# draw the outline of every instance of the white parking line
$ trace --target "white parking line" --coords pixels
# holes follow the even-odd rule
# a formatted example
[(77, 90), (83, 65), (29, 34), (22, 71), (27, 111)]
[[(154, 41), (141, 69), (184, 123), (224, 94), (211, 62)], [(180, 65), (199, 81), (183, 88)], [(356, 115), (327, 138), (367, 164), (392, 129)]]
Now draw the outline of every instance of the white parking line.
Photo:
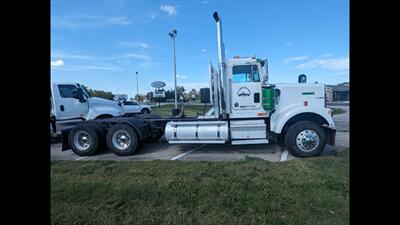
[(280, 161), (283, 162), (281, 161), (286, 161), (287, 159), (288, 153), (287, 149), (285, 149), (282, 154), (281, 157)]
[(80, 160), (88, 157), (80, 157), (75, 159), (76, 160)]
[(176, 160), (186, 155), (199, 149), (207, 145), (208, 144), (205, 144), (201, 145), (192, 149), (188, 151), (178, 155), (171, 158), (170, 160)]

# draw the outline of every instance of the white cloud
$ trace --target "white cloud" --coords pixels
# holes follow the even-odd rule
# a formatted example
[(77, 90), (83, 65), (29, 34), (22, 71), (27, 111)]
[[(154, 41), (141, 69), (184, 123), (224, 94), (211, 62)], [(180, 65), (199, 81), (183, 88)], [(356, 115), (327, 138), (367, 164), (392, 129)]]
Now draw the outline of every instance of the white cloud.
[(149, 44), (148, 44), (144, 42), (131, 42), (123, 41), (125, 42), (121, 42), (117, 45), (124, 48), (145, 48), (143, 49), (149, 48)]
[(349, 70), (349, 56), (344, 56), (346, 57), (334, 58), (325, 58), (315, 59), (308, 61), (308, 62), (297, 65), (296, 68), (301, 69), (320, 68), (338, 71), (341, 70)]
[(153, 13), (148, 16), (152, 19), (155, 19), (157, 16), (157, 14)]
[(51, 19), (51, 28), (61, 28), (66, 29), (77, 30), (81, 28), (89, 28), (102, 27), (114, 25), (128, 25), (132, 23), (132, 21), (125, 17), (121, 16), (101, 16), (86, 14), (82, 14), (78, 15), (58, 16), (53, 16)]
[[(103, 70), (112, 71), (122, 71), (122, 69), (118, 67), (111, 65), (78, 65), (62, 66), (64, 67), (58, 66), (53, 66), (52, 64), (52, 69), (68, 71), (76, 71), (95, 70)], [(64, 65), (63, 62), (62, 65)], [(60, 61), (59, 59), (58, 61)]]
[(51, 61), (51, 67), (59, 67), (64, 66), (64, 61), (62, 60), (57, 60), (55, 61)]
[(108, 70), (114, 71), (118, 71), (122, 70), (118, 67), (107, 65), (85, 65), (83, 66), (73, 66), (72, 68), (84, 69), (95, 70)]
[(126, 53), (128, 54), (124, 54), (123, 57), (128, 58), (135, 58), (147, 61), (150, 61), (151, 59), (150, 57), (144, 54), (138, 54), (130, 53)]
[(202, 52), (207, 52), (207, 49), (201, 49)]
[(164, 63), (156, 62), (150, 61), (152, 60), (149, 60), (145, 61), (139, 64), (138, 70), (139, 69), (146, 68), (159, 65), (164, 65)]
[(176, 6), (170, 5), (161, 5), (160, 7), (160, 11), (161, 10), (165, 12), (170, 16), (176, 15), (177, 13)]
[(330, 53), (324, 53), (326, 54), (322, 54), (321, 57), (326, 58), (330, 57), (333, 55)]
[(113, 17), (111, 18), (107, 18), (105, 22), (107, 24), (124, 25), (128, 25), (132, 23), (132, 22), (127, 19), (128, 18), (122, 17)]
[(61, 68), (57, 67), (52, 67), (52, 69), (62, 70), (69, 71), (77, 71), (94, 70), (99, 70), (116, 71), (122, 71), (122, 69), (118, 67), (110, 65), (80, 65), (76, 66), (66, 66)]
[(283, 60), (284, 63), (288, 63), (292, 61), (298, 61), (308, 59), (308, 57), (306, 56), (296, 56), (298, 57), (294, 57), (288, 58)]
[(57, 53), (53, 53), (55, 54), (51, 54), (51, 57), (59, 58), (70, 59), (93, 59), (94, 57), (92, 56), (76, 54), (71, 54)]
[(178, 74), (176, 75), (178, 79), (185, 79), (189, 77), (185, 75), (180, 75)]

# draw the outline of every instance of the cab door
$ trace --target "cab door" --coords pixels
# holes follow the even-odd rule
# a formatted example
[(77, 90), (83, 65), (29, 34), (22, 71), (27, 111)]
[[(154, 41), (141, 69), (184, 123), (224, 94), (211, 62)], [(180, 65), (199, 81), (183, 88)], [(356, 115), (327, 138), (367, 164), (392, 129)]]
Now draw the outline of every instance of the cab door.
[(232, 97), (231, 106), (233, 111), (257, 110), (261, 109), (261, 80), (258, 66), (249, 64), (247, 65), (236, 65), (232, 67)]
[(87, 99), (81, 100), (80, 102), (78, 95), (78, 86), (74, 84), (53, 84), (52, 90), (53, 106), (53, 111), (55, 114), (57, 120), (65, 120), (81, 118), (87, 113), (89, 109), (89, 105)]

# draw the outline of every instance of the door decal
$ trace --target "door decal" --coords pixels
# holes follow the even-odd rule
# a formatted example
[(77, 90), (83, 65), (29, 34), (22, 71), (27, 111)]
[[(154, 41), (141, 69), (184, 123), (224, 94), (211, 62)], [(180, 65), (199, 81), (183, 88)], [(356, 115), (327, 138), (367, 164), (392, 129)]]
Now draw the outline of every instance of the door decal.
[(237, 92), (237, 95), (240, 96), (250, 96), (251, 94), (251, 92), (249, 88), (245, 87), (241, 87)]

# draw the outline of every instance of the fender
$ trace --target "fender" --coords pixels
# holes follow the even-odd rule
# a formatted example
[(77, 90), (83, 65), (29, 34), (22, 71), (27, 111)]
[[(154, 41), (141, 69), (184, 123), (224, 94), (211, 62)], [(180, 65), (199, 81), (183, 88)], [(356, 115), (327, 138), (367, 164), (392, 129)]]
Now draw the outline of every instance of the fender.
[[(139, 139), (143, 140), (151, 135), (151, 127), (149, 123), (145, 123), (141, 120), (137, 118), (133, 117), (113, 117), (115, 118), (111, 118), (99, 120), (99, 123), (100, 122), (103, 124), (107, 124), (124, 123), (129, 125), (133, 127), (137, 133), (139, 137)], [(98, 120), (94, 120), (97, 121), (98, 121)]]
[(278, 134), (280, 134), (281, 133), (283, 128), (287, 121), (295, 116), (300, 114), (303, 113), (313, 113), (319, 115), (325, 119), (328, 123), (328, 127), (334, 128), (334, 123), (330, 114), (331, 110), (327, 108), (311, 107), (304, 107), (304, 106), (300, 104), (296, 104), (286, 109), (272, 113), (270, 123), (270, 130)]

